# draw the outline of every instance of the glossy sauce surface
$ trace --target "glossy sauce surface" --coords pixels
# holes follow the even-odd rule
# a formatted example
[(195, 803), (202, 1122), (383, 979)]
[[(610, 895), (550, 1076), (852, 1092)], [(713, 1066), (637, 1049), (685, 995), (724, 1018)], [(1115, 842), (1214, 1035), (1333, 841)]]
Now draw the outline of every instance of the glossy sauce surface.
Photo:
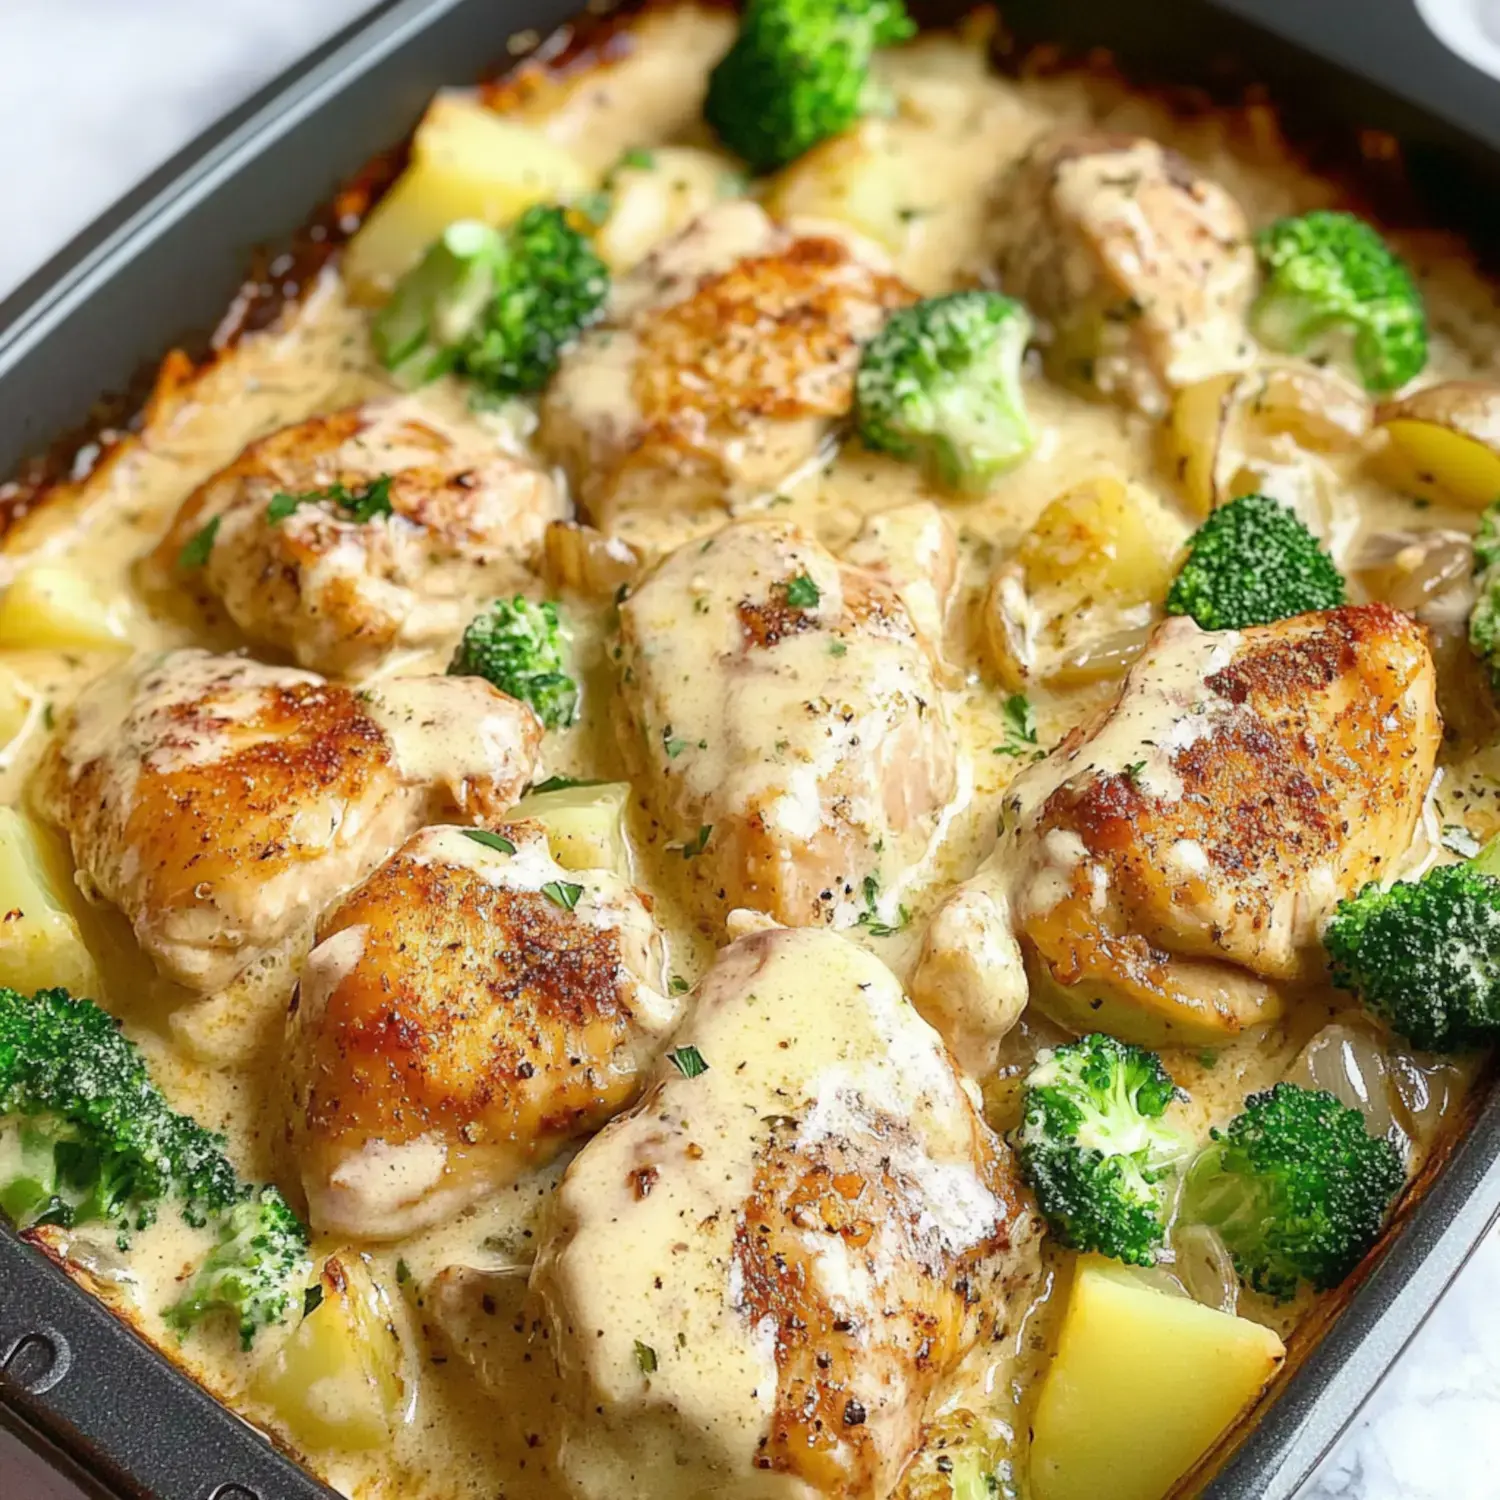
[[(1185, 537), (1194, 520), (1176, 500), (1153, 422), (1061, 387), (1031, 367), (1025, 394), (1041, 439), (1033, 456), (983, 499), (958, 501), (927, 486), (916, 469), (849, 443), (817, 452), (768, 494), (749, 483), (728, 511), (630, 504), (613, 529), (650, 560), (745, 515), (797, 524), (836, 556), (872, 515), (917, 500), (940, 505), (957, 531), (959, 602), (945, 648), (952, 672), (936, 691), (958, 747), (943, 817), (902, 850), (882, 887), (910, 918), (890, 936), (853, 926), (847, 933), (907, 981), (932, 910), (989, 853), (1007, 786), (1033, 750), (1017, 744), (982, 649), (981, 603), (990, 574), (1054, 496), (1105, 472), (1165, 496)], [(308, 1465), (355, 1500), (553, 1497), (560, 1395), (519, 1286), (562, 1163), (529, 1175), (472, 1210), (395, 1243), (362, 1247), (391, 1298), (409, 1360), (410, 1414), (387, 1451), (306, 1451)], [(140, 437), (11, 532), (0, 565), (0, 584), (38, 556), (81, 574), (115, 608), (131, 648), (245, 645), (227, 617), (195, 608), (150, 559), (185, 496), (255, 440), (290, 423), (392, 392), (368, 345), (368, 310), (351, 302), (333, 269), (271, 330), (249, 336), (191, 383), (159, 393)], [(924, 294), (986, 278), (990, 261), (985, 205), (1003, 170), (1039, 132), (1065, 124), (1138, 132), (1177, 146), (1231, 192), (1253, 224), (1324, 201), (1327, 192), (1244, 119), (1183, 122), (1112, 87), (1066, 78), (1017, 82), (992, 75), (975, 45), (934, 36), (882, 61), (901, 108), (859, 128), (885, 154), (889, 202), (859, 205), (856, 228), (885, 224), (895, 273)], [(226, 1133), (246, 1175), (286, 1181), (281, 1054), (285, 1005), (312, 936), (313, 912), (226, 990), (195, 999), (159, 977), (116, 912), (88, 911), (85, 931), (107, 981), (101, 1000), (125, 1021), (176, 1105)], [(1301, 1063), (1298, 1053), (1344, 1006), (1333, 994), (1301, 1001), (1280, 1019), (1216, 1050), (1172, 1051), (1166, 1061), (1192, 1101), (1180, 1107), (1198, 1129), (1233, 1112), (1244, 1094), (1298, 1068), (1322, 1080), (1364, 1076), (1329, 1063), (1340, 1052), (1387, 1070), (1406, 1109), (1385, 1112), (1419, 1161), (1468, 1081), (1466, 1068), (1376, 1045), (1356, 1018)], [(585, 72), (518, 113), (603, 164), (629, 148), (706, 142), (696, 116), (705, 65), (724, 43), (724, 16), (688, 10), (595, 74)], [(1266, 487), (1302, 510), (1361, 592), (1358, 562), (1381, 531), (1473, 530), (1474, 513), (1411, 502), (1372, 476), (1361, 449), (1323, 454), (1275, 441), (1258, 457)], [(252, 1366), (224, 1330), (204, 1329), (179, 1348), (158, 1317), (202, 1238), (166, 1217), (124, 1256), (81, 1235), (70, 1252), (147, 1333), (251, 1420), (275, 1430), (274, 1415), (247, 1392)], [(578, 599), (567, 603), (585, 695), (581, 724), (546, 739), (540, 773), (616, 779), (632, 769), (616, 736), (612, 608)], [(1049, 1250), (1043, 1297), (1007, 1338), (964, 1366), (937, 1407), (969, 1408), (1023, 1445), (1033, 1374), (1045, 1359), (1047, 1322), (1070, 1257)], [(637, 876), (667, 937), (666, 974), (695, 982), (723, 934), (699, 909), (671, 829), (638, 794), (629, 817)], [(1438, 242), (1410, 244), (1435, 325), (1428, 380), (1493, 370), (1498, 331), (1488, 290)], [(1482, 839), (1500, 826), (1493, 716), (1457, 722), (1408, 864), (1419, 870), (1453, 823)], [(0, 800), (21, 804), (55, 718), (117, 656), (35, 650), (5, 652), (6, 662), (48, 708), (4, 754)], [(476, 411), (458, 382), (447, 378), (411, 397), (412, 407), (476, 445), (528, 456), (537, 415), (525, 402)], [(1003, 1042), (997, 1073), (980, 1080), (992, 1124), (1015, 1124), (1016, 1081), (1034, 1050), (1062, 1034), (1033, 1010)], [(692, 796), (707, 797), (738, 770), (715, 731), (736, 707), (714, 699), (706, 673), (692, 736), (708, 743), (683, 764)], [(1055, 692), (1032, 690), (1040, 747), (1052, 746), (1114, 691), (1118, 673)], [(659, 590), (676, 669), (689, 677), (713, 641), (691, 607)], [(385, 659), (374, 677), (443, 671), (451, 637)], [(751, 704), (746, 734), (763, 738), (798, 688), (784, 679)], [(805, 174), (770, 187), (772, 212), (795, 216), (813, 194)], [(1306, 1306), (1275, 1307), (1241, 1295), (1240, 1312), (1286, 1330)], [(725, 1370), (685, 1364), (683, 1405), (710, 1394)], [(1094, 759), (1129, 753), (1127, 724), (1093, 747)], [(1141, 779), (1169, 791), (1171, 769), (1151, 759)], [(646, 1273), (626, 1245), (622, 1286)], [(607, 386), (585, 396), (596, 407), (618, 397)], [(821, 147), (832, 172), (844, 144)]]

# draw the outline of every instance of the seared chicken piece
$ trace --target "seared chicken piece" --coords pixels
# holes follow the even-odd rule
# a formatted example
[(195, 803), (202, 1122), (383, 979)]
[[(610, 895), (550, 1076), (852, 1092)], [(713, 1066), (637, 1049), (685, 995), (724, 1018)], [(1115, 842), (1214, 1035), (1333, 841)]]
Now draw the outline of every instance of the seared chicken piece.
[(614, 285), (607, 319), (585, 333), (562, 363), (544, 398), (539, 437), (545, 449), (565, 467), (593, 520), (608, 531), (630, 511), (694, 510), (725, 506), (770, 490), (818, 452), (833, 423), (850, 411), (860, 344), (880, 328), (889, 310), (913, 300), (916, 294), (887, 272), (877, 250), (820, 232), (803, 235), (775, 223), (749, 201), (733, 201), (710, 210)]
[(314, 1227), (331, 1233), (393, 1239), (442, 1220), (499, 1189), (633, 1102), (681, 1003), (665, 997), (662, 941), (641, 897), (612, 871), (565, 871), (551, 859), (542, 825), (525, 821), (497, 825), (497, 832), (440, 826), (419, 832), (322, 920), (288, 1023), (293, 1098), (292, 1142)]
[(952, 526), (938, 506), (930, 502), (915, 502), (871, 515), (844, 553), (845, 562), (868, 570), (887, 581), (900, 596), (916, 628), (940, 655), (956, 589), (958, 565), (957, 541)]
[(1211, 374), (1244, 367), (1253, 352), (1244, 317), (1255, 287), (1256, 263), (1243, 210), (1224, 189), (1199, 174), (1183, 157), (1147, 138), (1095, 133), (1044, 136), (1015, 166), (1001, 190), (995, 217), (999, 271), (1005, 290), (1023, 299), (1043, 323), (1053, 373), (1153, 415), (1161, 415), (1173, 390)]
[(755, 519), (731, 525), (705, 542), (689, 542), (660, 565), (620, 607), (622, 691), (628, 713), (626, 755), (645, 778), (669, 836), (678, 840), (704, 898), (717, 912), (748, 906), (789, 924), (850, 925), (866, 914), (893, 913), (897, 878), (918, 872), (957, 784), (955, 734), (936, 679), (934, 656), (894, 586), (872, 571), (848, 566), (790, 524)]
[(549, 523), (565, 515), (564, 498), (551, 477), (499, 451), (485, 434), (448, 428), (410, 398), (374, 402), (292, 425), (256, 442), (187, 498), (156, 554), (157, 565), (183, 578), (182, 550), (212, 525), (205, 561), (190, 576), (218, 600), (248, 637), (287, 650), (303, 667), (346, 674), (367, 668), (394, 647), (429, 645), (457, 634), (481, 597), (512, 591), (523, 583)]
[(542, 730), (530, 709), (474, 678), (403, 678), (360, 695), (301, 671), (193, 650), (137, 658), (100, 679), (64, 714), (37, 776), (41, 810), (68, 833), (81, 882), (123, 910), (143, 948), (167, 977), (204, 994), (220, 989), (365, 875), (415, 828), (446, 810), (483, 822), (499, 816), (531, 779)]
[(924, 1419), (942, 1402), (944, 1382), (971, 1348), (1013, 1329), (1038, 1271), (1036, 1228), (1005, 1145), (988, 1129), (935, 1033), (915, 1014), (889, 970), (864, 951), (827, 931), (774, 929), (747, 936), (720, 953), (643, 1102), (592, 1140), (565, 1172), (531, 1278), (563, 1384), (562, 1473), (578, 1500), (614, 1500), (627, 1495), (807, 1500), (814, 1495), (884, 1500), (920, 1442)]
[[(1319, 932), (1337, 903), (1391, 868), (1411, 843), (1442, 739), (1433, 664), (1421, 627), (1383, 604), (1306, 615), (1241, 632), (1207, 633), (1183, 617), (1162, 624), (1110, 708), (1017, 778), (1007, 796), (1001, 840), (988, 867), (953, 896), (934, 924), (913, 989), (926, 1015), (946, 1030), (948, 995), (967, 995), (972, 1016), (988, 995), (994, 1046), (1015, 1018), (1013, 962), (980, 941), (989, 924), (962, 925), (958, 916), (1007, 891), (1038, 999), (1072, 1025), (1097, 1027), (1152, 1043), (1213, 1041), (1277, 1014), (1282, 986), (1315, 980), (1323, 971)], [(982, 1067), (987, 1054), (970, 1038), (964, 1061)]]

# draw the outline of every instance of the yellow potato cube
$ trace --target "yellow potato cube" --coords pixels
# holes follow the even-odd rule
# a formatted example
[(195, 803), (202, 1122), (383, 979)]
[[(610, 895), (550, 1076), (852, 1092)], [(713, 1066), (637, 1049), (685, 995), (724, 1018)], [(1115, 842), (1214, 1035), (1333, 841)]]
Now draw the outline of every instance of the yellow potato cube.
[(504, 118), (463, 94), (441, 93), (433, 100), (414, 137), (411, 163), (377, 205), (345, 250), (342, 265), (345, 282), (356, 299), (379, 302), (449, 224), (462, 219), (475, 219), (500, 227), (536, 203), (568, 200), (595, 187), (597, 180), (570, 152), (535, 129)]
[(1080, 484), (1052, 501), (992, 579), (982, 615), (991, 661), (1005, 686), (1022, 692), (1034, 681), (1065, 687), (1119, 674), (1141, 649), (1171, 582), (1186, 528), (1151, 492), (1108, 475)]
[(100, 992), (99, 974), (71, 906), (71, 864), (59, 837), (14, 808), (0, 807), (0, 985), (26, 992), (59, 985), (79, 995), (97, 997)]
[(610, 174), (610, 210), (594, 237), (595, 248), (612, 272), (619, 273), (634, 267), (656, 245), (677, 232), (724, 197), (736, 194), (736, 167), (729, 159), (705, 150), (682, 147), (665, 147), (636, 153)]
[(550, 851), (559, 864), (569, 870), (610, 869), (627, 879), (631, 878), (631, 862), (624, 820), (631, 789), (629, 783), (586, 784), (533, 793), (511, 808), (508, 817), (533, 819), (545, 824)]
[(36, 563), (20, 572), (0, 599), (0, 647), (40, 649), (85, 649), (129, 651), (129, 612), (124, 602), (106, 599), (86, 578), (65, 567)]
[(316, 1283), (308, 1291), (301, 1320), (252, 1379), (252, 1394), (275, 1407), (298, 1441), (314, 1448), (372, 1449), (389, 1442), (394, 1427), (407, 1416), (409, 1383), (401, 1341), (385, 1291), (371, 1276), (366, 1259), (349, 1251), (326, 1259)]
[(1285, 1354), (1280, 1338), (1259, 1325), (1158, 1290), (1130, 1270), (1095, 1256), (1079, 1262), (1055, 1353), (1039, 1397), (1032, 1425), (1031, 1495), (1038, 1500), (1160, 1500), (1267, 1385)]

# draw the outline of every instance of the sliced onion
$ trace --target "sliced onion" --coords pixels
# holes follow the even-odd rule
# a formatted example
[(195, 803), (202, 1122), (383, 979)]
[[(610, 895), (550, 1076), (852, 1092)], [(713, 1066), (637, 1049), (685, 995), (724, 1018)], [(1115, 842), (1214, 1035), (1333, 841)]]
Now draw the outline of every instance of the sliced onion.
[(634, 548), (622, 540), (607, 536), (591, 527), (579, 523), (560, 521), (549, 524), (545, 534), (543, 568), (546, 579), (556, 587), (572, 590), (600, 600), (612, 599), (622, 585), (634, 582), (640, 570), (640, 559)]
[(1388, 1063), (1384, 1047), (1371, 1030), (1341, 1022), (1324, 1027), (1309, 1042), (1286, 1075), (1288, 1081), (1309, 1088), (1325, 1090), (1363, 1114), (1368, 1128), (1373, 1135), (1404, 1137), (1405, 1133), (1395, 1122), (1392, 1113)]
[(1229, 1251), (1217, 1231), (1203, 1224), (1188, 1224), (1175, 1229), (1173, 1235), (1174, 1270), (1187, 1294), (1201, 1304), (1232, 1315), (1237, 1312), (1239, 1283)]
[(1365, 539), (1351, 567), (1372, 596), (1413, 615), (1448, 606), (1447, 594), (1459, 596), (1452, 602), (1453, 613), (1467, 615), (1473, 561), (1472, 540), (1461, 532), (1445, 530), (1427, 531), (1393, 530), (1377, 532)]
[(1391, 1082), (1407, 1132), (1419, 1145), (1428, 1146), (1439, 1132), (1445, 1120), (1462, 1098), (1463, 1070), (1449, 1059), (1415, 1055), (1399, 1048), (1392, 1050), (1389, 1057)]

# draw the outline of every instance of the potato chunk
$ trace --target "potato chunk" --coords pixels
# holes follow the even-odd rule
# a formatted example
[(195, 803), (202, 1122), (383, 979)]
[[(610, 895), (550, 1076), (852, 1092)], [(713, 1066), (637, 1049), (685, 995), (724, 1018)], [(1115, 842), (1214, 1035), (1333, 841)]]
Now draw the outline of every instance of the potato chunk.
[(84, 649), (126, 651), (130, 649), (128, 613), (123, 603), (107, 599), (84, 577), (66, 568), (39, 563), (22, 570), (0, 599), (0, 646), (27, 649)]
[(1159, 1500), (1268, 1383), (1286, 1352), (1278, 1336), (1262, 1326), (1155, 1289), (1137, 1274), (1097, 1257), (1086, 1258), (1079, 1264), (1054, 1357), (1041, 1391), (1033, 1422), (1031, 1493), (1038, 1500)]
[(342, 271), (352, 294), (362, 300), (379, 300), (448, 224), (460, 219), (477, 219), (496, 226), (508, 223), (533, 204), (569, 199), (594, 187), (596, 179), (569, 151), (536, 130), (506, 119), (460, 93), (439, 93), (427, 110), (414, 138), (410, 164), (368, 217), (345, 251)]
[(1119, 674), (1141, 650), (1175, 572), (1176, 557), (1187, 528), (1148, 491), (1104, 475), (1065, 492), (1045, 508), (1016, 551), (994, 574), (984, 606), (983, 621), (990, 660), (1004, 685), (1020, 692), (1034, 683), (1068, 687)]
[(715, 153), (690, 147), (665, 147), (628, 154), (610, 176), (610, 210), (595, 234), (595, 248), (613, 273), (631, 270), (659, 243), (685, 228), (689, 222), (723, 198), (736, 195), (739, 187), (734, 161)]
[(612, 783), (588, 783), (535, 792), (522, 799), (506, 816), (513, 819), (532, 819), (544, 824), (549, 848), (556, 861), (567, 870), (608, 869), (628, 880), (631, 876), (631, 860), (623, 820), (631, 789), (628, 782)]
[(346, 1251), (325, 1260), (317, 1282), (308, 1290), (303, 1318), (253, 1378), (253, 1394), (273, 1406), (299, 1441), (315, 1448), (371, 1449), (387, 1443), (395, 1426), (407, 1417), (409, 1381), (401, 1340), (385, 1291), (371, 1275), (366, 1258)]
[(79, 995), (98, 996), (100, 981), (98, 971), (68, 901), (70, 866), (61, 842), (55, 835), (12, 807), (0, 808), (0, 984), (24, 992), (60, 985)]
[(1388, 441), (1377, 465), (1384, 479), (1403, 492), (1424, 499), (1481, 510), (1500, 496), (1500, 386), (1478, 381), (1457, 381), (1431, 386), (1378, 408), (1376, 422)]

